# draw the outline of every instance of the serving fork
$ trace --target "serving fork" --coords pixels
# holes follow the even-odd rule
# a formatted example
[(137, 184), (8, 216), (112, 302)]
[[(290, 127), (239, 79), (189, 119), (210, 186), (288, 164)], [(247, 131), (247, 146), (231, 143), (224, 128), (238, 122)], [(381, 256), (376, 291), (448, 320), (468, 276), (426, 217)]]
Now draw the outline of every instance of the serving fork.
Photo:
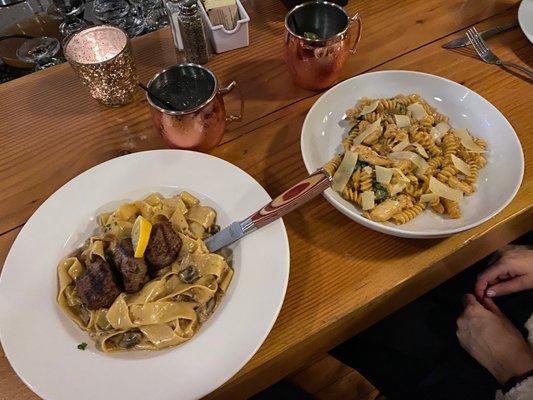
[(467, 36), (480, 58), (487, 63), (502, 66), (512, 67), (520, 70), (526, 74), (533, 79), (533, 70), (523, 66), (515, 63), (502, 60), (493, 53), (487, 45), (483, 38), (480, 35), (475, 27), (471, 27), (473, 28), (468, 29), (466, 33)]

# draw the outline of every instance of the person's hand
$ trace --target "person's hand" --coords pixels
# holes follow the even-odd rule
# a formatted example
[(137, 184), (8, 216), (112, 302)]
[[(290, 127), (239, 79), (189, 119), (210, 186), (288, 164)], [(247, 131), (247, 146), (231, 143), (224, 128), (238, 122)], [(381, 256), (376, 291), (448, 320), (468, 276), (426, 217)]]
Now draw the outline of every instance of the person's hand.
[(508, 381), (511, 377), (521, 375), (533, 369), (533, 350), (513, 325), (503, 314), (490, 298), (483, 298), (483, 305), (471, 294), (466, 294), (463, 300), (465, 307), (463, 314), (457, 319), (457, 336), (462, 347), (483, 366), (502, 384)]
[(519, 246), (509, 245), (500, 250), (501, 255), (500, 259), (478, 276), (475, 288), (475, 294), (479, 300), (486, 296), (491, 297), (495, 297), (509, 294), (533, 288), (533, 250), (525, 246)]

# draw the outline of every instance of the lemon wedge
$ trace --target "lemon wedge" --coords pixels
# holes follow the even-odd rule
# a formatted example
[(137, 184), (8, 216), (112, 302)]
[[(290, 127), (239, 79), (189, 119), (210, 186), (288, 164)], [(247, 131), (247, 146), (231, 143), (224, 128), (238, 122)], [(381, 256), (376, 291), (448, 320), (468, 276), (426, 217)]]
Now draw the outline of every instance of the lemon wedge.
[(133, 226), (131, 236), (134, 249), (134, 258), (143, 258), (150, 236), (152, 225), (148, 220), (141, 215), (139, 215), (136, 219)]

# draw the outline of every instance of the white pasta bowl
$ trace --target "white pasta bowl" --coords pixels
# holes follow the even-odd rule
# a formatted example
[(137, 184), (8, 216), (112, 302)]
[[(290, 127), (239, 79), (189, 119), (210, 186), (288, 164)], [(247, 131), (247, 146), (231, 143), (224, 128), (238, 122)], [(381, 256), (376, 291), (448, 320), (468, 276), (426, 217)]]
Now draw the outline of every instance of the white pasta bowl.
[(310, 109), (303, 125), (301, 139), (301, 151), (306, 168), (310, 173), (326, 164), (334, 155), (342, 152), (341, 139), (347, 135), (350, 126), (344, 118), (346, 109), (353, 107), (361, 97), (375, 98), (392, 97), (398, 94), (417, 93), (441, 113), (448, 116), (450, 125), (455, 128), (467, 128), (473, 136), (485, 139), (488, 143), (487, 164), (480, 172), (477, 184), (477, 190), (472, 196), (465, 196), (461, 204), (462, 217), (458, 219), (445, 218), (427, 209), (413, 220), (403, 225), (375, 222), (363, 217), (360, 209), (344, 199), (330, 188), (324, 194), (327, 200), (341, 212), (353, 220), (371, 229), (396, 236), (411, 238), (429, 238), (449, 236), (472, 228), (492, 218), (511, 202), (520, 187), (524, 169), (524, 157), (518, 137), (510, 124), (498, 109), (478, 94), (464, 86), (444, 78), (424, 73), (407, 71), (384, 71), (363, 74), (344, 81), (324, 93)]
[[(248, 216), (270, 201), (269, 194), (251, 177), (230, 163), (206, 154), (176, 150), (160, 150), (137, 153), (111, 160), (90, 169), (67, 183), (42, 204), (21, 230), (8, 255), (0, 280), (0, 336), (3, 348), (16, 373), (40, 397), (50, 400), (92, 400), (96, 399), (145, 400), (198, 399), (217, 388), (244, 366), (266, 338), (276, 319), (283, 301), (289, 274), (289, 251), (287, 235), (281, 219), (232, 245), (234, 277), (217, 310), (192, 339), (176, 347), (150, 352), (103, 353), (95, 349), (93, 341), (71, 321), (57, 305), (57, 262), (76, 248), (97, 228), (97, 213), (112, 210), (120, 203), (141, 198), (153, 191), (168, 196), (186, 190), (199, 198), (201, 202), (218, 210), (217, 223), (223, 226)], [(76, 349), (79, 342), (88, 342), (86, 351)]]

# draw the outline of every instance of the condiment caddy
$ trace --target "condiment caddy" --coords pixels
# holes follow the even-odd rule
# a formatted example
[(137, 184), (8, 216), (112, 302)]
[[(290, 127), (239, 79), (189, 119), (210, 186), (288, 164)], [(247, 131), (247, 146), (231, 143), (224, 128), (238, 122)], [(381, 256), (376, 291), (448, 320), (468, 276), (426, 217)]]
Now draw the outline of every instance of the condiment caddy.
[(222, 24), (213, 26), (213, 25), (203, 4), (200, 1), (199, 11), (203, 18), (207, 33), (213, 49), (215, 53), (223, 53), (235, 49), (248, 46), (249, 44), (249, 24), (250, 18), (240, 0), (236, 0), (237, 9), (239, 13), (239, 17), (235, 27), (228, 31)]

